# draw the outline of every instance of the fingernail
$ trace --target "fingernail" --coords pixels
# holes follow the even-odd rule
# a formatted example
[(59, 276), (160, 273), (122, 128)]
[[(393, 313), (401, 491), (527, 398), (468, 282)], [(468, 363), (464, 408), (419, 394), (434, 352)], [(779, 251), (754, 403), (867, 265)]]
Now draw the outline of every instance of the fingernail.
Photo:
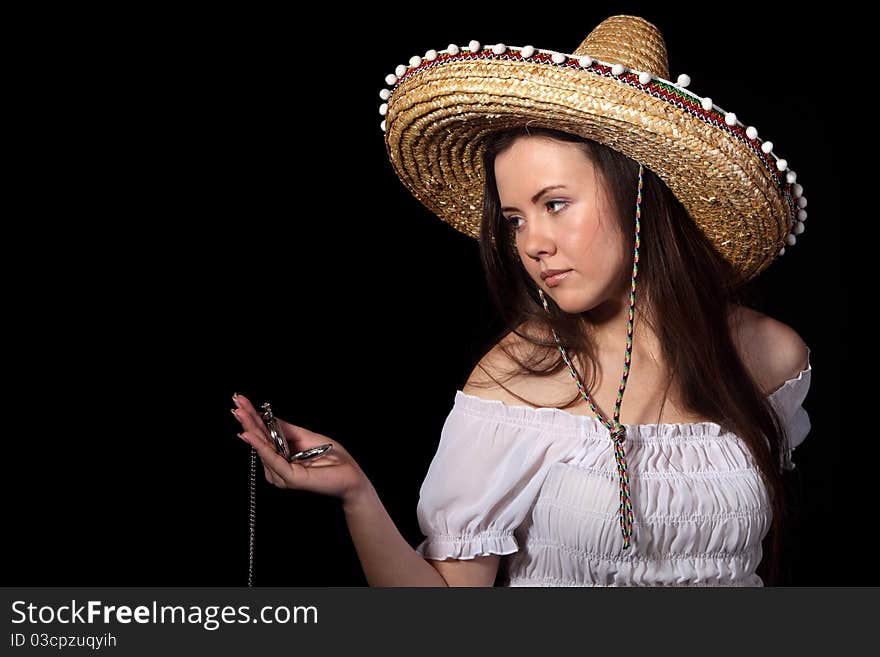
[(236, 435), (240, 438), (246, 442), (249, 442), (247, 438), (241, 433), (237, 433)]
[(238, 399), (238, 394), (237, 392), (233, 394), (232, 398), (237, 407), (241, 407), (240, 403)]
[(232, 414), (236, 417), (236, 419), (240, 420), (240, 417), (238, 416), (237, 409), (230, 409)]

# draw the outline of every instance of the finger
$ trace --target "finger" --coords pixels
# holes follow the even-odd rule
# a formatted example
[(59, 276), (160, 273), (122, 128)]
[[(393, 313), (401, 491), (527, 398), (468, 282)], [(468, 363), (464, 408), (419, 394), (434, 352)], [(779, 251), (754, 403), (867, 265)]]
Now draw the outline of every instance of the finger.
[(254, 449), (260, 461), (264, 474), (265, 479), (268, 483), (275, 484), (277, 480), (270, 472), (270, 470), (266, 464), (262, 456), (260, 456), (259, 451), (254, 447), (250, 445), (251, 438), (246, 437), (243, 432), (236, 433), (236, 435)]
[(238, 415), (242, 417), (242, 419), (251, 418), (252, 420), (262, 422), (262, 414), (247, 398), (240, 394), (236, 393), (233, 397), (233, 401), (238, 409), (241, 411)]
[[(277, 485), (279, 480), (272, 472), (260, 456), (260, 463), (264, 473), (264, 477), (267, 482), (274, 485)], [(240, 432), (237, 436), (242, 437)]]
[(287, 484), (283, 479), (270, 465), (264, 464), (265, 469), (266, 473), (266, 477), (268, 482), (280, 488), (288, 488)]
[(267, 466), (267, 479), (275, 486), (282, 489), (291, 488), (280, 474), (276, 472), (270, 467)]
[(244, 432), (239, 434), (245, 441), (254, 446), (263, 462), (270, 483), (282, 488), (302, 488), (307, 486), (312, 477), (309, 469), (297, 463), (291, 463), (275, 451), (274, 446), (263, 440), (256, 439), (251, 432)]
[[(283, 484), (283, 480), (279, 479), (272, 471), (266, 463), (265, 459), (260, 455), (260, 461), (263, 467), (263, 475), (266, 479), (267, 482), (275, 486), (279, 486), (279, 483)], [(246, 432), (242, 431), (236, 435), (255, 449), (259, 456), (260, 452), (256, 445), (251, 445), (251, 441), (253, 440), (253, 434), (249, 437), (245, 435)], [(269, 442), (262, 439), (257, 439), (263, 442)], [(232, 399), (235, 399), (234, 394)], [(272, 446), (274, 449), (274, 444)], [(236, 417), (238, 419), (237, 414)]]
[(266, 464), (262, 463), (264, 471), (264, 475), (267, 482), (274, 484), (275, 480), (274, 475), (270, 474), (270, 470)]
[(273, 472), (267, 465), (266, 469), (266, 481), (271, 484), (277, 487), (282, 488), (286, 488), (286, 486), (282, 480), (277, 476)]
[(252, 413), (243, 409), (237, 408), (231, 410), (232, 414), (241, 424), (243, 431), (250, 431), (258, 434), (268, 440), (268, 436), (265, 424), (260, 417), (254, 417)]
[[(245, 411), (241, 409), (232, 409), (232, 413), (242, 424), (243, 431), (238, 435), (242, 436), (247, 433), (257, 436), (259, 440), (270, 445), (276, 454), (277, 452), (274, 441), (270, 439), (264, 423), (261, 418), (255, 422), (245, 418)], [(263, 462), (264, 474), (266, 481), (272, 484), (283, 488), (287, 487), (283, 479), (275, 473), (271, 469), (262, 458)]]
[(268, 474), (273, 480), (274, 485), (282, 488), (299, 489), (307, 488), (312, 476), (308, 468), (297, 462), (286, 462), (283, 457), (279, 460), (266, 464)]
[[(265, 480), (270, 484), (277, 485), (279, 480), (272, 472), (271, 470), (263, 460), (260, 456), (260, 462), (263, 469), (264, 475)], [(239, 433), (238, 436), (245, 440), (243, 437), (243, 434)]]
[(262, 416), (244, 396), (236, 393), (232, 398), (237, 408), (232, 409), (232, 413), (241, 424), (244, 430), (253, 430), (258, 429), (262, 432), (266, 431), (265, 424), (262, 419)]
[(277, 480), (271, 472), (270, 468), (261, 460), (262, 468), (263, 466), (265, 480), (269, 483), (275, 485)]
[(260, 434), (256, 434), (250, 431), (246, 431), (238, 434), (242, 439), (256, 449), (265, 467), (277, 472), (288, 465), (286, 459), (275, 451), (274, 445), (272, 445)]
[[(329, 442), (333, 442), (324, 435), (286, 421), (276, 416), (276, 420), (286, 440), (294, 445), (297, 451)], [(238, 408), (238, 412), (233, 411), (234, 415), (238, 418), (245, 430), (253, 430), (257, 426), (269, 440), (261, 414), (244, 395), (236, 393), (232, 398)]]

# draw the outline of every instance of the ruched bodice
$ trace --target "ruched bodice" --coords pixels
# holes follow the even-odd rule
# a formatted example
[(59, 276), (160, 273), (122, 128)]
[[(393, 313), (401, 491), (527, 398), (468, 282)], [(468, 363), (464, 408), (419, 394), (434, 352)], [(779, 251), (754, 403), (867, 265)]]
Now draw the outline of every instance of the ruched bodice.
[[(551, 408), (536, 408), (480, 398), (458, 390), (442, 431), (440, 442), (420, 491), (417, 513), (424, 539), (415, 550), (428, 559), (467, 559), (486, 554), (502, 555), (498, 583), (507, 586), (762, 586), (756, 571), (762, 557), (761, 542), (773, 520), (766, 492), (750, 453), (741, 439), (714, 422), (627, 425), (626, 451), (634, 516), (632, 546), (624, 552), (619, 522), (619, 486), (612, 442), (607, 428), (596, 418)], [(793, 450), (810, 431), (810, 421), (802, 405), (809, 387), (811, 365), (768, 397), (779, 414)]]

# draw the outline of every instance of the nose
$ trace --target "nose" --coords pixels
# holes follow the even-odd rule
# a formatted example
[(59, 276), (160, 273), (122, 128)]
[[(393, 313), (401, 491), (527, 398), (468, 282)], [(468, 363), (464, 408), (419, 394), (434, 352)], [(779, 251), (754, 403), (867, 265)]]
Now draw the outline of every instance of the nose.
[(541, 217), (538, 217), (529, 219), (520, 238), (521, 242), (521, 247), (527, 255), (535, 259), (555, 253), (555, 239), (551, 222)]

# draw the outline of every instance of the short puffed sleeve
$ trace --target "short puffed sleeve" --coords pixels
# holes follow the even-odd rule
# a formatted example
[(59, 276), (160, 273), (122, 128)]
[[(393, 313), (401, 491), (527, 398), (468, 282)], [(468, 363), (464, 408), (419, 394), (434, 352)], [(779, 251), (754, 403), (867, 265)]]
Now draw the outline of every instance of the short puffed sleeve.
[(420, 555), (429, 559), (469, 559), (490, 554), (503, 555), (516, 552), (519, 548), (514, 532), (523, 521), (536, 498), (549, 467), (560, 458), (566, 441), (553, 441), (538, 427), (525, 422), (514, 422), (501, 401), (485, 401), (458, 391), (456, 401), (443, 426), (438, 446), (421, 487), (417, 511), (418, 521), (425, 538), (415, 549)]
[(791, 451), (803, 442), (811, 429), (811, 423), (808, 413), (802, 406), (809, 390), (811, 377), (810, 349), (807, 347), (807, 367), (796, 377), (789, 379), (778, 389), (769, 396), (769, 400), (777, 412), (785, 429), (789, 443), (788, 455), (783, 454), (783, 468), (788, 469), (794, 469), (794, 464), (791, 459)]

